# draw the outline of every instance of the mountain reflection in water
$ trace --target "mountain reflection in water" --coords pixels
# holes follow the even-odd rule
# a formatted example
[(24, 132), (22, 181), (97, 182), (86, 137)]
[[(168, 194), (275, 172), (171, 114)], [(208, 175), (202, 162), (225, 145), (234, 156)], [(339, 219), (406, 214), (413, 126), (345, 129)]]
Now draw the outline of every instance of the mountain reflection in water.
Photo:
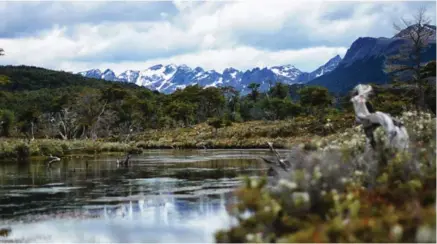
[(239, 175), (257, 176), (265, 171), (264, 166), (259, 164), (255, 158), (265, 152), (245, 150), (211, 150), (207, 153), (196, 151), (185, 151), (175, 154), (170, 151), (155, 151), (132, 158), (132, 166), (128, 168), (116, 168), (115, 158), (72, 159), (63, 161), (51, 170), (46, 169), (42, 163), (34, 162), (25, 165), (5, 164), (0, 165), (0, 214), (3, 219), (0, 226), (11, 228), (10, 236), (0, 237), (0, 241), (41, 242), (214, 242), (214, 233), (219, 229), (230, 227), (234, 222), (226, 211), (227, 206), (235, 202), (232, 192), (240, 183)]

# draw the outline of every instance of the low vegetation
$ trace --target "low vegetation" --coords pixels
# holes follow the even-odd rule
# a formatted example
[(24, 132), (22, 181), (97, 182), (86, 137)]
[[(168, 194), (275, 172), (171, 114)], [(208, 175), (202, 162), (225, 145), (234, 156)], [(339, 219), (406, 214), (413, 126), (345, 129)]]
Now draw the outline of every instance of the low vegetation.
[(37, 139), (31, 142), (30, 143), (24, 140), (12, 139), (2, 139), (0, 142), (0, 158), (3, 160), (12, 160), (25, 161), (32, 157), (55, 155), (58, 156), (64, 156), (78, 154), (90, 154), (113, 153), (124, 153), (128, 152), (133, 154), (140, 153), (143, 151), (134, 144), (136, 143), (128, 143), (108, 142), (88, 140), (70, 140), (48, 139)]
[(278, 183), (271, 183), (267, 178), (257, 179), (246, 179), (246, 184), (237, 190), (238, 203), (230, 209), (230, 213), (239, 221), (236, 227), (216, 233), (217, 242), (432, 242), (436, 242), (436, 218), (435, 213), (436, 195), (436, 119), (428, 113), (404, 113), (401, 119), (406, 125), (411, 137), (410, 149), (406, 151), (396, 151), (386, 146), (384, 131), (380, 128), (375, 132), (378, 143), (378, 149), (374, 151), (368, 147), (361, 126), (348, 129), (343, 132), (320, 138), (315, 138), (310, 142), (301, 146), (307, 156), (294, 162), (297, 166), (287, 178), (280, 179)]
[[(151, 135), (156, 131), (161, 132), (171, 130), (189, 130), (200, 124), (207, 124), (217, 132), (217, 136), (233, 124), (261, 121), (279, 124), (281, 120), (288, 121), (301, 118), (310, 120), (322, 127), (328, 118), (351, 112), (351, 106), (348, 94), (332, 95), (326, 88), (314, 86), (288, 85), (279, 82), (272, 85), (268, 92), (260, 92), (256, 85), (249, 86), (251, 90), (248, 94), (242, 94), (231, 87), (213, 87), (203, 88), (197, 85), (188, 87), (170, 94), (161, 94), (133, 84), (120, 83), (91, 79), (64, 72), (60, 72), (25, 66), (0, 66), (0, 136), (4, 138), (51, 139), (69, 140), (74, 139), (100, 139), (123, 142), (131, 136)], [(393, 114), (398, 114), (412, 106), (417, 98), (415, 90), (404, 82), (403, 85), (374, 86), (377, 93), (374, 99), (376, 109)], [(425, 101), (425, 109), (435, 110), (435, 85), (424, 85)], [(429, 77), (436, 74), (424, 68), (421, 75)], [(157, 141), (153, 138), (141, 138), (145, 141)], [(287, 133), (281, 137), (288, 137)]]

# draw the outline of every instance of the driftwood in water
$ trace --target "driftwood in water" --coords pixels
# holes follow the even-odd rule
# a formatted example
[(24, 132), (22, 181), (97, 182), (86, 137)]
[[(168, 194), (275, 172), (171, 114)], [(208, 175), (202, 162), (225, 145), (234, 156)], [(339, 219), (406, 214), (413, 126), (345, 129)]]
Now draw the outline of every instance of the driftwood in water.
[(121, 160), (117, 159), (116, 162), (117, 162), (117, 166), (122, 166), (126, 167), (130, 164), (129, 163), (131, 156), (132, 155), (128, 153), (125, 158), (126, 159)]
[(47, 160), (47, 163), (48, 167), (52, 167), (50, 166), (55, 162), (59, 162), (61, 159), (59, 157), (55, 156), (52, 156), (51, 153)]
[(394, 118), (388, 114), (378, 111), (373, 112), (373, 108), (369, 109), (368, 104), (368, 96), (373, 92), (371, 85), (366, 85), (358, 84), (354, 89), (354, 95), (351, 100), (353, 104), (354, 109), (357, 122), (363, 125), (363, 126), (368, 143), (375, 149), (376, 145), (374, 137), (374, 133), (375, 129), (379, 127), (383, 127), (386, 133), (389, 142), (389, 146), (400, 149), (404, 149), (408, 148), (409, 141), (409, 137), (405, 127), (402, 122)]
[[(302, 155), (295, 152), (299, 152), (302, 151), (298, 148), (295, 148), (291, 149), (286, 158), (281, 158), (281, 157), (277, 150), (273, 147), (273, 143), (271, 142), (267, 142), (268, 146), (269, 146), (270, 150), (274, 155), (273, 157), (261, 157), (261, 158), (265, 164), (266, 163), (269, 167), (268, 174), (270, 176), (275, 176), (279, 177), (288, 175), (288, 172), (292, 171), (294, 167), (293, 166), (292, 162), (294, 163), (296, 161), (302, 160)], [(296, 155), (300, 155), (297, 158)]]

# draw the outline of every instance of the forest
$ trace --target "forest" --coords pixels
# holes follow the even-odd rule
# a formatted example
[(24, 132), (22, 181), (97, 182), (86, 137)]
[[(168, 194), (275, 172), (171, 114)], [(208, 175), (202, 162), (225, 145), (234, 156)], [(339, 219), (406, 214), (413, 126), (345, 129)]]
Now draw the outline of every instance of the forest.
[[(258, 91), (259, 85), (254, 83), (250, 85), (251, 92), (244, 97), (231, 87), (212, 87), (204, 88), (194, 85), (167, 95), (131, 84), (96, 80), (65, 72), (53, 71), (41, 68), (24, 66), (1, 66), (0, 71), (0, 99), (1, 137), (37, 138), (76, 139), (110, 139), (151, 130), (155, 131), (178, 128), (191, 128), (197, 124), (206, 123), (215, 129), (249, 121), (274, 121), (298, 118), (314, 118), (314, 126), (326, 124), (326, 119), (335, 119), (352, 112), (348, 96), (336, 96), (323, 87), (285, 84), (279, 82), (271, 85), (270, 91), (263, 93)], [(414, 105), (415, 94), (411, 87), (402, 83), (395, 83), (384, 86), (375, 86), (376, 96), (372, 101), (376, 109), (397, 115)], [(426, 110), (435, 111), (435, 86), (427, 84), (425, 90)], [(435, 76), (435, 62), (431, 62), (421, 70), (424, 78)]]

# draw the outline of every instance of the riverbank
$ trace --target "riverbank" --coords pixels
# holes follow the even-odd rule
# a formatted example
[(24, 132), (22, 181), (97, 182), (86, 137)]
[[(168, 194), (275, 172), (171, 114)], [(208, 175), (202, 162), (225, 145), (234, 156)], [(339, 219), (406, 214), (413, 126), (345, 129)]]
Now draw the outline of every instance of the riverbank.
[(191, 149), (198, 148), (234, 149), (255, 148), (268, 148), (266, 141), (274, 142), (276, 148), (287, 148), (297, 143), (308, 142), (313, 136), (326, 136), (343, 131), (354, 126), (354, 118), (353, 114), (344, 114), (340, 116), (333, 116), (328, 120), (322, 122), (314, 117), (299, 117), (289, 120), (267, 121), (252, 121), (241, 123), (233, 123), (232, 125), (217, 129), (217, 130), (205, 123), (199, 124), (189, 128), (182, 128), (159, 130), (150, 130), (134, 137), (137, 147), (146, 149), (169, 148)]
[(0, 158), (4, 160), (23, 160), (32, 157), (46, 156), (50, 155), (63, 156), (75, 154), (87, 154), (91, 155), (95, 154), (115, 152), (126, 152), (137, 153), (142, 150), (137, 150), (130, 144), (124, 143), (110, 142), (87, 140), (68, 140), (46, 139), (36, 139), (30, 142), (27, 142), (22, 139), (6, 138), (8, 139), (2, 138), (0, 141)]
[(319, 136), (326, 136), (335, 134), (353, 126), (353, 117), (347, 114), (343, 116), (337, 116), (323, 123), (312, 117), (301, 117), (290, 120), (272, 121), (253, 121), (233, 124), (222, 128), (216, 129), (204, 123), (187, 128), (175, 128), (159, 130), (148, 130), (132, 136), (128, 142), (119, 142), (123, 139), (115, 141), (110, 139), (86, 140), (36, 139), (30, 142), (19, 138), (0, 138), (0, 158), (10, 160), (52, 155), (63, 156), (74, 154), (124, 153), (141, 154), (143, 150), (152, 149), (248, 149), (257, 149), (268, 148), (267, 142), (273, 142), (276, 148), (288, 148), (296, 144), (309, 142), (311, 138)]

